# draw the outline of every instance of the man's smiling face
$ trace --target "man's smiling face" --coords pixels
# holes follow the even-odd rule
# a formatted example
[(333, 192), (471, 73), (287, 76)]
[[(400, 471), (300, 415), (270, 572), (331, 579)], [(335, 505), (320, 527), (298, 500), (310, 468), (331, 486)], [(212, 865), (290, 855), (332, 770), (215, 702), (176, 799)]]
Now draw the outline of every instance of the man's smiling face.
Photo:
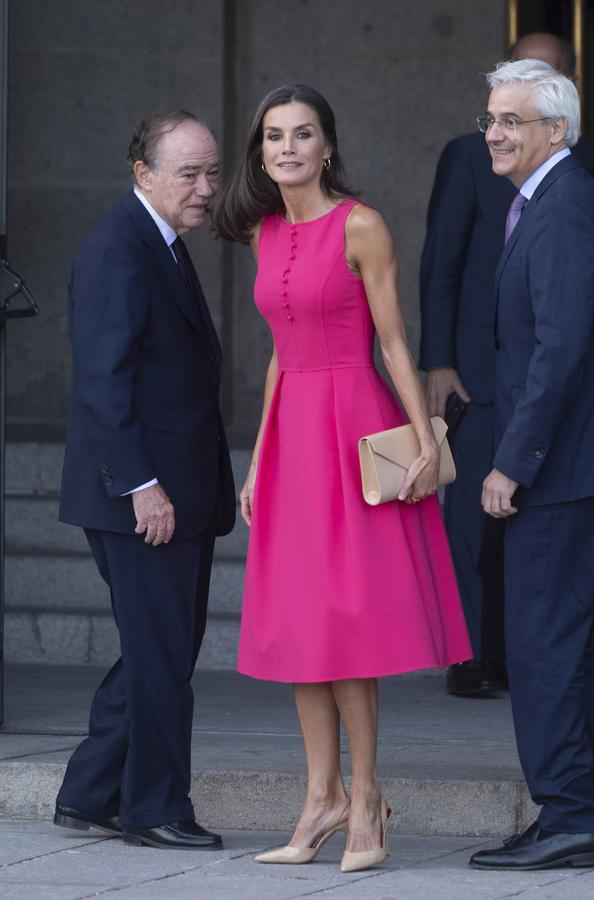
[(493, 172), (508, 177), (518, 188), (551, 156), (563, 146), (556, 133), (558, 120), (529, 121), (528, 124), (519, 124), (517, 128), (505, 128), (500, 124), (501, 120), (508, 120), (520, 123), (527, 120), (540, 119), (541, 114), (536, 107), (533, 88), (524, 84), (516, 83), (508, 83), (494, 88), (490, 95), (487, 113), (495, 121), (487, 131), (486, 140), (491, 154)]

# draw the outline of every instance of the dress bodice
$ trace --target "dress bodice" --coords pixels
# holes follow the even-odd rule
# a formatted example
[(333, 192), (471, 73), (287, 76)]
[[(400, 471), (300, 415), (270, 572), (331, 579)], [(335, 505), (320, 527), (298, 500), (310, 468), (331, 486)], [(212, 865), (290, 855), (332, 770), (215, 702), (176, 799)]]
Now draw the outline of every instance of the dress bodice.
[(262, 223), (259, 242), (259, 264), (255, 287), (256, 304), (271, 328), (277, 353), (279, 368), (286, 371), (300, 371), (328, 368), (372, 365), (374, 328), (362, 280), (353, 274), (346, 261), (344, 241), (345, 221), (356, 201), (344, 200), (328, 213), (312, 221), (290, 225), (281, 215), (268, 216)]

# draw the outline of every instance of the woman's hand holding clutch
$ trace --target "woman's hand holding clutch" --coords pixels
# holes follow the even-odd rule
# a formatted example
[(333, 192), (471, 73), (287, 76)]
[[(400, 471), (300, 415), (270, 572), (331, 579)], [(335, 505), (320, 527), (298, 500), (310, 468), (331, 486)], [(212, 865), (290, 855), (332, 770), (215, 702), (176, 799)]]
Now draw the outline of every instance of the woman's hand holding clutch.
[(438, 447), (436, 445), (422, 450), (420, 455), (412, 462), (408, 470), (398, 498), (408, 503), (415, 503), (435, 493), (437, 489), (440, 463), (440, 456)]

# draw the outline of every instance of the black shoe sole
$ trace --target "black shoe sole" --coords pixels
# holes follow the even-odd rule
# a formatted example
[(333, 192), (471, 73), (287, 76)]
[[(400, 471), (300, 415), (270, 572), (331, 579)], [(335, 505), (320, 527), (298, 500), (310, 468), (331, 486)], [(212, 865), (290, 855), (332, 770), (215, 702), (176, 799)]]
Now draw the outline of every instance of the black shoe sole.
[(489, 870), (494, 871), (532, 871), (571, 866), (576, 868), (587, 867), (594, 867), (594, 853), (588, 853), (569, 856), (561, 859), (530, 866), (497, 865), (493, 865), (470, 862), (471, 867), (485, 871)]
[(53, 824), (59, 827), (86, 832), (92, 830), (96, 830), (114, 837), (121, 837), (122, 833), (113, 829), (88, 821), (57, 813), (54, 813)]
[(451, 696), (471, 698), (483, 698), (488, 699), (497, 698), (503, 689), (499, 687), (479, 687), (474, 689), (464, 690), (465, 691), (446, 688), (446, 692)]
[(144, 846), (150, 846), (158, 849), (171, 850), (192, 850), (214, 851), (223, 849), (222, 843), (200, 845), (196, 844), (190, 845), (171, 843), (164, 843), (144, 836), (128, 833), (124, 833), (123, 838), (123, 842), (130, 845), (139, 847)]

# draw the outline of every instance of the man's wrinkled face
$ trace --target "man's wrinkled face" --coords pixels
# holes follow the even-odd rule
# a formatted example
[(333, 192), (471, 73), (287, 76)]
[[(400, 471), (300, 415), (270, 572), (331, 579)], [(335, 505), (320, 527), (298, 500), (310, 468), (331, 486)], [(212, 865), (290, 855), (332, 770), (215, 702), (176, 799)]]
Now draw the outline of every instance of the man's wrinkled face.
[(155, 164), (150, 168), (141, 162), (136, 164), (135, 173), (141, 189), (157, 213), (180, 235), (202, 225), (206, 218), (210, 202), (218, 186), (219, 170), (219, 157), (217, 144), (212, 134), (204, 126), (192, 121), (188, 121), (179, 125), (172, 131), (163, 135), (159, 140)]
[(532, 88), (524, 84), (511, 83), (495, 87), (490, 95), (487, 114), (496, 120), (486, 133), (486, 139), (492, 158), (492, 167), (495, 174), (507, 176), (518, 189), (545, 161), (562, 147), (559, 132), (564, 130), (564, 126), (557, 120), (530, 121), (526, 124), (518, 124), (516, 130), (503, 127), (499, 122), (508, 120), (519, 123), (526, 120), (541, 119), (541, 114), (536, 107)]

